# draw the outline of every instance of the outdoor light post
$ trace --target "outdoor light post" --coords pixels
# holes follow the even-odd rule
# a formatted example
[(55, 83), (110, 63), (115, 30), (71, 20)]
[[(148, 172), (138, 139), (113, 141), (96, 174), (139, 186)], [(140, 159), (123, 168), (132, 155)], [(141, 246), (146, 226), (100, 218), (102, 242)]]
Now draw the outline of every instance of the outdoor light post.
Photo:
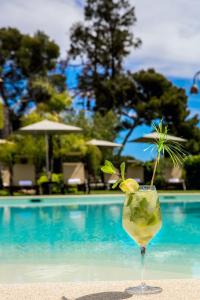
[(193, 78), (193, 83), (191, 87), (190, 92), (192, 94), (198, 94), (199, 92), (198, 84), (198, 80), (200, 75), (200, 70), (196, 72)]

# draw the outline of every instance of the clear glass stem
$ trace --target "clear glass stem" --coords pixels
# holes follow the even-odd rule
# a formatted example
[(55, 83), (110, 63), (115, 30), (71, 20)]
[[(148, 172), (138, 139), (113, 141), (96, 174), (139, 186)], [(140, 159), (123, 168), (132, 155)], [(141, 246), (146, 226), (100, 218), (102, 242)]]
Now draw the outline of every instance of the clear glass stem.
[(145, 286), (144, 278), (145, 270), (145, 258), (146, 248), (145, 246), (141, 246), (140, 250), (141, 252), (141, 286)]

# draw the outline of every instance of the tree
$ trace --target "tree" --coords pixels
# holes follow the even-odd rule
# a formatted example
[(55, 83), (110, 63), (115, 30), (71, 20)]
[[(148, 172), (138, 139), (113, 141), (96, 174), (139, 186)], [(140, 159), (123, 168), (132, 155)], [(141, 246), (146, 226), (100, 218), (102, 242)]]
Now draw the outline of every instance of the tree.
[[(166, 77), (152, 69), (145, 71), (140, 71), (129, 75), (135, 86), (134, 94), (133, 92), (131, 96), (131, 91), (127, 91), (126, 100), (121, 106), (121, 123), (120, 130), (127, 130), (122, 144), (125, 145), (135, 128), (142, 124), (151, 125), (152, 121), (158, 119), (163, 118), (163, 120), (168, 126), (170, 132), (174, 134), (185, 138), (189, 140), (186, 147), (190, 153), (198, 153), (200, 149), (199, 143), (200, 137), (200, 132), (198, 125), (199, 120), (197, 115), (190, 117), (190, 111), (188, 108), (188, 99), (185, 90), (177, 87), (170, 82)], [(120, 106), (121, 102), (119, 101), (117, 110)], [(123, 148), (119, 150), (119, 155), (123, 149)], [(131, 86), (129, 87), (133, 90)]]
[[(116, 128), (117, 128), (119, 122), (118, 118), (112, 111), (108, 111), (104, 116), (97, 112), (89, 116), (85, 115), (84, 111), (80, 111), (78, 114), (72, 115), (67, 115), (65, 119), (66, 122), (82, 128), (82, 132), (79, 137), (73, 137), (79, 140), (79, 144), (83, 139), (85, 147), (87, 144), (85, 143), (91, 139), (99, 139), (113, 141), (117, 138), (117, 132)], [(102, 163), (103, 163), (102, 159), (113, 159), (113, 149), (104, 148), (96, 149), (97, 147), (87, 147), (84, 153), (83, 152), (83, 147), (81, 151), (84, 155), (88, 166), (88, 170), (94, 175), (97, 170)], [(71, 140), (71, 147), (76, 142)], [(69, 137), (62, 138), (69, 140)], [(97, 156), (96, 159), (93, 157)], [(81, 135), (83, 136), (81, 140)]]
[(80, 111), (78, 114), (74, 114), (66, 115), (65, 120), (66, 123), (69, 123), (82, 128), (82, 134), (86, 140), (93, 139), (93, 138), (97, 139), (101, 139), (105, 140), (114, 141), (117, 136), (117, 132), (116, 129), (118, 125), (119, 121), (118, 117), (112, 111), (108, 111), (104, 116), (97, 112), (96, 114), (92, 115), (89, 116), (85, 115), (84, 111)]
[[(38, 94), (41, 89), (37, 88), (37, 96), (35, 93), (36, 89), (35, 87), (38, 82), (38, 76), (46, 80), (48, 78), (50, 82), (57, 90), (57, 92), (63, 92), (63, 87), (65, 79), (62, 75), (55, 75), (49, 72), (55, 67), (56, 61), (59, 55), (59, 47), (52, 41), (51, 41), (47, 35), (40, 31), (36, 32), (33, 36), (23, 34), (18, 30), (14, 28), (0, 28), (0, 75), (1, 79), (0, 86), (0, 93), (3, 99), (5, 109), (6, 107), (4, 121), (9, 120), (9, 124), (5, 124), (7, 128), (3, 135), (6, 135), (19, 127), (19, 123), (20, 117), (34, 107), (39, 103), (43, 102), (44, 98), (42, 98), (43, 94)], [(49, 99), (45, 99), (46, 102)]]
[(85, 19), (85, 24), (76, 23), (71, 30), (71, 46), (69, 52), (69, 58), (74, 59), (79, 58), (83, 64), (82, 72), (79, 77), (78, 88), (81, 94), (89, 102), (90, 98), (95, 100), (95, 106), (90, 108), (104, 116), (111, 109), (118, 118), (119, 124), (115, 127), (116, 133), (125, 131), (124, 141), (122, 141), (123, 147), (118, 151), (120, 155), (129, 138), (136, 127), (142, 124), (150, 125), (153, 120), (163, 118), (165, 123), (169, 124), (169, 130), (173, 133), (184, 137), (190, 140), (187, 144), (187, 148), (193, 153), (199, 152), (199, 129), (197, 128), (198, 120), (197, 116), (191, 117), (187, 105), (187, 97), (184, 90), (176, 87), (167, 79), (162, 75), (152, 69), (133, 73), (124, 70), (123, 65), (124, 60), (130, 52), (131, 48), (138, 47), (142, 42), (135, 38), (130, 29), (136, 22), (134, 7), (131, 7), (128, 1), (118, 0), (87, 0), (84, 13)]
[[(96, 109), (101, 101), (101, 89), (104, 84), (116, 85), (119, 81), (119, 77), (123, 72), (123, 63), (124, 59), (130, 52), (132, 48), (137, 48), (141, 44), (140, 40), (134, 37), (132, 29), (136, 21), (135, 13), (135, 9), (130, 5), (128, 0), (87, 0), (86, 3), (84, 12), (85, 20), (85, 24), (77, 23), (71, 29), (71, 44), (69, 52), (69, 57), (72, 59), (80, 58), (83, 65), (82, 72), (79, 77), (79, 83), (78, 87), (82, 96), (87, 98), (88, 102), (93, 97), (96, 101)], [(107, 102), (112, 101), (108, 97)], [(101, 110), (103, 113), (103, 108), (101, 105)]]

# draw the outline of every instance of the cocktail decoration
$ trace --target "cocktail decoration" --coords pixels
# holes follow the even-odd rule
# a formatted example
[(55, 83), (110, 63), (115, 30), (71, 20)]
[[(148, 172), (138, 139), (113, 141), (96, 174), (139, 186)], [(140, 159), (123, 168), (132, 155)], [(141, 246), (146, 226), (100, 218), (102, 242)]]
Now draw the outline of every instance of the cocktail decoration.
[(143, 280), (144, 268), (144, 260), (147, 246), (149, 242), (156, 234), (160, 229), (162, 225), (162, 220), (159, 199), (154, 182), (157, 168), (161, 157), (164, 157), (165, 153), (169, 156), (175, 166), (182, 164), (183, 161), (186, 154), (182, 147), (178, 142), (169, 140), (167, 138), (167, 133), (168, 131), (167, 126), (163, 126), (162, 120), (157, 126), (154, 122), (153, 127), (157, 134), (157, 136), (153, 144), (144, 150), (156, 151), (156, 157), (154, 165), (152, 177), (150, 185), (143, 185), (141, 186), (132, 178), (125, 179), (125, 163), (123, 162), (120, 166), (120, 171), (118, 171), (110, 161), (105, 161), (105, 165), (100, 169), (105, 173), (118, 175), (119, 179), (113, 184), (112, 188), (116, 188), (118, 186), (126, 195), (123, 208), (123, 215), (122, 219), (123, 227), (130, 237), (140, 246), (141, 256), (141, 284), (135, 287), (131, 287), (125, 290), (131, 294), (152, 294), (159, 293), (163, 290), (159, 287), (154, 287), (146, 285)]

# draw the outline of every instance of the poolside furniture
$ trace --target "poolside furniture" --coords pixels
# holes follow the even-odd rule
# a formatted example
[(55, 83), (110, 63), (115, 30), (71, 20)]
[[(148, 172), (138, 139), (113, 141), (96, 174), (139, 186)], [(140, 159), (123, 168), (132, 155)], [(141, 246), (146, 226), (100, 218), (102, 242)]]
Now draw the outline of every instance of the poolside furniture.
[(111, 187), (119, 178), (117, 175), (113, 174), (104, 174), (104, 181), (106, 189), (110, 189)]
[(132, 164), (128, 165), (126, 172), (126, 177), (128, 178), (132, 178), (138, 182), (140, 184), (142, 184), (144, 181), (144, 167), (140, 164)]
[(88, 187), (89, 191), (92, 190), (99, 190), (106, 189), (106, 186), (104, 182), (102, 182), (102, 181), (99, 177), (98, 179), (93, 176), (89, 175), (88, 178)]
[(52, 135), (56, 134), (60, 134), (77, 133), (81, 132), (83, 130), (79, 127), (68, 125), (59, 122), (55, 122), (47, 120), (42, 120), (42, 121), (34, 123), (24, 127), (20, 128), (18, 132), (24, 134), (45, 135), (46, 149), (46, 171), (48, 179), (50, 180), (52, 171), (51, 161), (51, 157), (50, 157), (53, 152), (53, 148)]
[(28, 190), (33, 189), (37, 191), (36, 177), (35, 166), (31, 164), (15, 164), (13, 167), (12, 186), (13, 189), (21, 189)]
[(182, 177), (183, 173), (183, 169), (180, 167), (176, 166), (172, 166), (172, 167), (165, 168), (164, 173), (164, 178), (166, 183), (168, 187), (172, 186), (180, 186), (184, 189), (182, 190), (186, 190), (186, 186), (185, 181)]
[(1, 176), (2, 182), (2, 186), (5, 187), (5, 188), (10, 186), (11, 177), (10, 173), (9, 168), (5, 167), (2, 167), (1, 170)]
[[(155, 141), (158, 137), (159, 136), (157, 132), (152, 132), (150, 133), (145, 135), (141, 137), (134, 139), (128, 142), (148, 143), (154, 143)], [(167, 140), (170, 141), (174, 141), (182, 143), (187, 142), (187, 140), (183, 138), (167, 134), (166, 137)]]
[(82, 188), (86, 191), (87, 191), (87, 183), (84, 165), (82, 162), (71, 162), (73, 163), (65, 162), (67, 163), (63, 163), (62, 168), (63, 166), (63, 176), (64, 186), (68, 187), (67, 188), (71, 186), (76, 186)]
[(122, 147), (122, 144), (117, 143), (105, 140), (91, 139), (93, 140), (88, 141), (87, 144), (90, 145), (101, 147), (108, 148)]

